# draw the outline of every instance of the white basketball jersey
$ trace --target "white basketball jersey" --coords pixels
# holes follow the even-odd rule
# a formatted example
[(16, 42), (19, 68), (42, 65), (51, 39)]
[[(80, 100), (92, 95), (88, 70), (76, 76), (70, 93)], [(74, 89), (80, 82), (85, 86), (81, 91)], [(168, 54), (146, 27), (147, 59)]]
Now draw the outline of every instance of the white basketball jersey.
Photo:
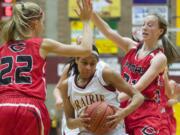
[[(76, 82), (75, 81), (75, 76), (71, 76), (68, 80), (68, 94), (70, 97), (70, 101), (77, 115), (76, 117), (80, 114), (85, 107), (95, 102), (100, 101), (104, 101), (111, 105), (116, 107), (119, 108), (119, 103), (117, 99), (118, 94), (116, 90), (114, 89), (112, 89), (110, 90), (104, 87), (107, 86), (107, 85), (103, 79), (102, 74), (102, 72), (106, 64), (100, 63), (99, 62), (96, 68), (96, 71), (94, 75), (85, 87), (82, 88), (82, 87), (77, 86)], [(109, 135), (126, 135), (124, 127), (124, 122), (122, 122), (118, 127), (108, 134)], [(84, 130), (83, 133), (84, 135)], [(88, 132), (87, 134), (89, 134)]]
[[(79, 135), (80, 130), (78, 128), (74, 129), (73, 130), (68, 128), (67, 125), (65, 115), (63, 111), (62, 120), (62, 125), (61, 132), (62, 130), (61, 134), (64, 135)], [(106, 67), (104, 66), (108, 66), (105, 62), (101, 61), (99, 61), (96, 66), (96, 68), (101, 68), (99, 69)], [(73, 74), (73, 70), (71, 73), (71, 77)]]

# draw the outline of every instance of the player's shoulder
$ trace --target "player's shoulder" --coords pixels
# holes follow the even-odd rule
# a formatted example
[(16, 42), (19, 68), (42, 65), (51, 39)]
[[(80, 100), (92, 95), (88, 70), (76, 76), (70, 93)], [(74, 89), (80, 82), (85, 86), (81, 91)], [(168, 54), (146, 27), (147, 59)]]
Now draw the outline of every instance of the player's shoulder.
[(25, 42), (42, 42), (43, 40), (43, 38), (39, 37), (33, 37), (35, 38), (30, 38), (26, 40), (22, 40)]
[(153, 57), (152, 61), (157, 62), (161, 64), (166, 64), (167, 62), (167, 58), (163, 52), (159, 52)]

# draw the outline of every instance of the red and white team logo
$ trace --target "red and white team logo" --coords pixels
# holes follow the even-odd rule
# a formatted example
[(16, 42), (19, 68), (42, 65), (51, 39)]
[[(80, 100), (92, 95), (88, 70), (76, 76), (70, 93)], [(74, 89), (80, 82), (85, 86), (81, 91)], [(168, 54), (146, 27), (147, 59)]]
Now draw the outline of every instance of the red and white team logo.
[(9, 48), (12, 50), (10, 51), (16, 52), (20, 52), (24, 50), (25, 48), (25, 44), (23, 43), (16, 43), (18, 44), (13, 44), (9, 45)]
[(157, 135), (157, 134), (156, 130), (152, 127), (146, 126), (148, 127), (144, 127), (142, 130), (143, 135)]

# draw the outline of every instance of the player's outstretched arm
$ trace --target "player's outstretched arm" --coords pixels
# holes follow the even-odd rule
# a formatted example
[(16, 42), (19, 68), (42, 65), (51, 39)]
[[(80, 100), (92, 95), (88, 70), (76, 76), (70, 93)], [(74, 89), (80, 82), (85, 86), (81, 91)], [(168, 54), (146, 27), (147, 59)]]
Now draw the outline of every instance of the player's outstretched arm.
[(79, 16), (82, 21), (83, 25), (83, 31), (82, 40), (80, 45), (70, 45), (58, 42), (54, 40), (50, 39), (44, 39), (41, 46), (41, 50), (40, 52), (43, 58), (45, 58), (49, 52), (54, 53), (61, 56), (67, 56), (74, 57), (87, 56), (91, 54), (92, 46), (93, 43), (92, 30), (90, 26), (90, 20), (92, 9), (92, 8), (88, 2), (89, 1), (83, 0), (79, 0), (77, 1), (78, 5), (78, 9), (76, 11), (77, 15)]
[(111, 28), (110, 27), (97, 13), (93, 12), (92, 15), (91, 19), (95, 25), (106, 37), (112, 41), (120, 48), (125, 52), (127, 52), (133, 47), (137, 44), (137, 43), (132, 40), (132, 39), (125, 37), (123, 37), (118, 33)]
[(137, 90), (126, 82), (118, 73), (116, 73), (112, 70), (110, 68), (106, 67), (103, 71), (103, 78), (106, 83), (112, 86), (118, 90), (118, 91), (126, 93), (130, 98), (131, 96), (131, 103), (125, 108), (118, 111), (117, 112), (115, 115), (109, 117), (110, 123), (109, 121), (109, 125), (113, 125), (111, 124), (115, 123), (117, 124), (128, 115), (134, 111), (143, 103), (144, 99), (143, 95)]
[(62, 74), (56, 86), (53, 91), (53, 96), (54, 94), (56, 108), (59, 110), (63, 108), (63, 102), (62, 97), (60, 91), (60, 86), (62, 82), (68, 78), (68, 76), (69, 64), (65, 66)]

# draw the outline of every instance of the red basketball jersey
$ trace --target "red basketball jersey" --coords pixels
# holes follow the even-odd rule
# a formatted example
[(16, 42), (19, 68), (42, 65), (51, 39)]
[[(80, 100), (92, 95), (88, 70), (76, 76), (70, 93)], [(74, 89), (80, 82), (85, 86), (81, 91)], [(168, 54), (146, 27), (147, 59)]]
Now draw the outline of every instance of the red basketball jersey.
[(45, 70), (46, 61), (40, 56), (39, 51), (42, 42), (42, 38), (31, 38), (33, 39), (14, 41), (16, 42), (10, 42), (1, 46), (0, 49), (0, 94), (3, 95), (21, 95), (21, 94), (30, 96), (45, 100), (46, 92)]
[(177, 125), (176, 123), (176, 119), (174, 115), (174, 111), (172, 105), (171, 107), (169, 106), (166, 107), (166, 112), (169, 116), (169, 124), (171, 133), (173, 133), (173, 135), (177, 134), (176, 133), (176, 129)]
[(168, 105), (168, 97), (166, 95), (162, 94), (161, 98), (162, 102), (161, 101), (162, 109), (162, 127), (161, 125), (162, 130), (167, 129), (165, 130), (169, 130), (170, 134), (171, 132), (172, 134), (173, 135), (176, 133), (176, 120), (174, 116), (174, 114), (173, 107)]
[[(160, 118), (160, 96), (161, 92), (160, 91), (162, 88), (163, 83), (162, 74), (159, 74), (149, 85), (148, 87), (141, 92), (145, 97), (145, 100), (143, 104), (134, 112), (127, 117), (126, 122), (132, 126), (139, 126), (137, 125), (142, 123), (138, 121), (143, 121), (146, 123), (143, 119), (147, 117), (151, 117), (154, 116), (158, 118)], [(162, 50), (160, 49), (156, 49), (152, 51), (145, 57), (141, 59), (138, 59), (137, 54), (138, 49), (142, 46), (140, 45), (137, 46), (137, 47), (130, 50), (123, 59), (122, 62), (122, 69), (121, 74), (124, 79), (129, 83), (132, 84), (136, 84), (136, 83), (148, 69), (150, 67), (152, 58), (159, 52)]]

